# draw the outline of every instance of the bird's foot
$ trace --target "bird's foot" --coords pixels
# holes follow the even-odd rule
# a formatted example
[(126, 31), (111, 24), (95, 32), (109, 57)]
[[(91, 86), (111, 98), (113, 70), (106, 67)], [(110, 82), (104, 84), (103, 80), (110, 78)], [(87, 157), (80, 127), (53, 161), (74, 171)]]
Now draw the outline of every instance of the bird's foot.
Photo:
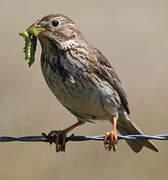
[(117, 147), (116, 146), (118, 142), (117, 135), (116, 131), (110, 131), (112, 132), (107, 132), (105, 133), (104, 144), (106, 151), (111, 151), (112, 148), (114, 152), (116, 151)]
[(57, 130), (59, 131), (55, 130), (53, 130), (47, 135), (44, 133), (41, 134), (46, 138), (47, 143), (48, 142), (50, 142), (51, 145), (53, 142), (56, 144), (56, 152), (61, 152), (59, 151), (64, 152), (65, 152), (66, 140), (65, 142), (66, 138), (66, 131), (64, 130)]

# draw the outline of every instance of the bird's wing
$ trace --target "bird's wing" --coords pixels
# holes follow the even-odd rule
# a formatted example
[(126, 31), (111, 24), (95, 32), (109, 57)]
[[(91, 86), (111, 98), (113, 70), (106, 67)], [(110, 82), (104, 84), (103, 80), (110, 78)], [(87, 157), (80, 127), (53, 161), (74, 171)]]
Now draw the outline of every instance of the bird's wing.
[(94, 48), (93, 49), (94, 54), (90, 56), (94, 56), (93, 57), (92, 59), (96, 59), (91, 63), (95, 64), (93, 66), (96, 73), (97, 73), (107, 80), (108, 82), (114, 89), (118, 94), (121, 100), (121, 101), (125, 108), (128, 114), (130, 114), (129, 108), (128, 106), (127, 95), (121, 84), (121, 82), (112, 66), (111, 65), (105, 57), (98, 49)]

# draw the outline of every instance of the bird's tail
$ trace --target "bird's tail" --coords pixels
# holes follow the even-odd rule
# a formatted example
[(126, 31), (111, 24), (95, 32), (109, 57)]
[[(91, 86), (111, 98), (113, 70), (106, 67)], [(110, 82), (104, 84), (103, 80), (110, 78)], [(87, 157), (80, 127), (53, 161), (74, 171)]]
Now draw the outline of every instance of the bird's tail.
[[(127, 114), (122, 114), (119, 118), (118, 122), (117, 123), (117, 128), (121, 135), (141, 135), (143, 134), (139, 128), (137, 128), (135, 124), (131, 121), (130, 120)], [(133, 151), (136, 153), (140, 152), (141, 150), (144, 146), (156, 152), (159, 152), (155, 145), (151, 142), (153, 141), (147, 140), (126, 140), (126, 141)]]

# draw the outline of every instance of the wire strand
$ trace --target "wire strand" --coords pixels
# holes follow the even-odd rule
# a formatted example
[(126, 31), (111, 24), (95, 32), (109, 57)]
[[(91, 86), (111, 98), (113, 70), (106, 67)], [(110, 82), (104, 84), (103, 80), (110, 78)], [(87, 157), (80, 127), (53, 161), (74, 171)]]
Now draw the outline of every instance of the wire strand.
[[(48, 142), (45, 136), (43, 135), (41, 136), (31, 136), (17, 137), (1, 136), (0, 138), (0, 142), (12, 142), (16, 141), (29, 142)], [(163, 134), (159, 135), (152, 136), (144, 135), (128, 135), (126, 136), (118, 135), (118, 140), (123, 140), (121, 139), (130, 140), (168, 140), (168, 134)], [(87, 141), (91, 140), (96, 141), (103, 141), (104, 139), (104, 135), (94, 136), (74, 136), (74, 134), (70, 135), (72, 136), (66, 137), (66, 142), (71, 141)]]

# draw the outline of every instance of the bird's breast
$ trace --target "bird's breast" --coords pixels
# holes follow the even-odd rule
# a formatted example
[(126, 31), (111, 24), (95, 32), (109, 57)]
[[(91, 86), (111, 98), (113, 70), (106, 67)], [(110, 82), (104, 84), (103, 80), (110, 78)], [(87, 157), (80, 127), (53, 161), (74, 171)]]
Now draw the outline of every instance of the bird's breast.
[(52, 56), (46, 59), (42, 54), (41, 61), (41, 66), (44, 77), (49, 87), (58, 100), (68, 109), (76, 115), (80, 114), (78, 115), (89, 118), (88, 117), (96, 119), (108, 119), (109, 115), (105, 110), (103, 106), (103, 99), (107, 98), (112, 96), (112, 90), (109, 86), (105, 87), (102, 86), (98, 87), (98, 85), (92, 81), (89, 80), (87, 75), (82, 72), (78, 72), (77, 69), (73, 71), (69, 69), (71, 69), (70, 65), (68, 66), (65, 61), (65, 63), (60, 62), (61, 60), (64, 61), (61, 57), (56, 56)]

